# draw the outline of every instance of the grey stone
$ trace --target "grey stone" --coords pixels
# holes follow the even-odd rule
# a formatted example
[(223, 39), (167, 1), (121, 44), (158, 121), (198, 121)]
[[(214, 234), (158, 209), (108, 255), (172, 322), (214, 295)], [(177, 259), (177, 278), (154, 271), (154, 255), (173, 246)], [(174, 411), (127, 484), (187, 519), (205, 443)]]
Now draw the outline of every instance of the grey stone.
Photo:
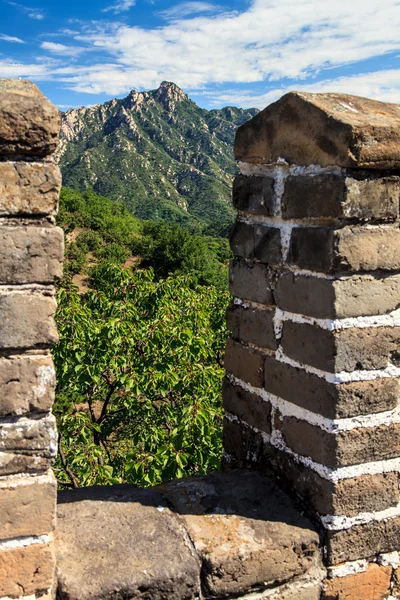
[(267, 305), (274, 304), (272, 292), (273, 273), (271, 269), (265, 265), (258, 263), (254, 263), (243, 261), (233, 260), (230, 265), (229, 278), (229, 290), (232, 295), (239, 298), (261, 303)]
[(0, 216), (9, 215), (53, 215), (57, 213), (59, 195), (61, 184), (61, 173), (59, 167), (51, 163), (46, 164), (18, 162), (0, 162)]
[(86, 488), (59, 493), (57, 529), (55, 538), (58, 576), (58, 597), (63, 600), (173, 600), (192, 600), (200, 598), (200, 565), (194, 549), (180, 520), (168, 508), (162, 496), (151, 490), (141, 490), (128, 485)]

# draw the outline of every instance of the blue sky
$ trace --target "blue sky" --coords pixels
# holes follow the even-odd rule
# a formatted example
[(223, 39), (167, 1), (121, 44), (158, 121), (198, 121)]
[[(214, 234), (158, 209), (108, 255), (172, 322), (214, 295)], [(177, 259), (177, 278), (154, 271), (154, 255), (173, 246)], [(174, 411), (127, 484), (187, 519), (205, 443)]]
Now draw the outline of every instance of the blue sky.
[(393, 102), (400, 102), (400, 0), (223, 0), (212, 1), (130, 0), (75, 0), (52, 2), (48, 0), (13, 1), (0, 0), (0, 77), (23, 77), (35, 81), (46, 95), (62, 109), (100, 103), (112, 98), (125, 96), (131, 89), (142, 90), (155, 89), (163, 80), (174, 81), (202, 107), (215, 108), (227, 105), (263, 108), (289, 90), (334, 91), (366, 96)]

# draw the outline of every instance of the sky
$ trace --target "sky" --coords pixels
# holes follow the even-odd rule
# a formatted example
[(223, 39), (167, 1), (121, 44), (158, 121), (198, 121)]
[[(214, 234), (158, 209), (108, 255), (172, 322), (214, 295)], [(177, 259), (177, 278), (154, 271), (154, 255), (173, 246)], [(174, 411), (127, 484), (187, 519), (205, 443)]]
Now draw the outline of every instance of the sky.
[(0, 77), (27, 78), (37, 83), (42, 91), (61, 109), (98, 104), (115, 97), (124, 97), (132, 89), (143, 91), (157, 88), (163, 80), (175, 82), (200, 106), (210, 109), (229, 105), (263, 108), (290, 90), (305, 90), (317, 92), (342, 92), (400, 103), (400, 0), (221, 0), (213, 1), (129, 0), (74, 0), (64, 1), (36, 0), (20, 2), (0, 0)]

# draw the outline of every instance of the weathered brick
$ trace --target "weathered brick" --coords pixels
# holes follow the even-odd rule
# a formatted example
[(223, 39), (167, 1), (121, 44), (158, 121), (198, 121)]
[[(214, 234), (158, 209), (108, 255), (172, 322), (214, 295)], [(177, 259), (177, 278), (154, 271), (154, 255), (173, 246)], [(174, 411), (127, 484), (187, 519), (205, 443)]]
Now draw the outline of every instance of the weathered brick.
[(382, 566), (375, 563), (371, 563), (364, 572), (351, 574), (344, 577), (337, 577), (325, 580), (324, 590), (322, 596), (322, 600), (382, 600), (389, 596), (392, 572), (392, 567), (388, 566)]
[(51, 468), (53, 462), (53, 458), (45, 457), (32, 454), (16, 453), (8, 451), (6, 452), (0, 452), (0, 476), (28, 473), (41, 473), (47, 471)]
[(15, 226), (0, 226), (0, 284), (12, 283), (16, 284), (27, 283), (51, 283), (57, 278), (62, 278), (62, 263), (64, 251), (63, 230), (57, 227)]
[(280, 264), (281, 260), (281, 236), (279, 228), (275, 227), (269, 227), (265, 225), (256, 223), (246, 223), (238, 220), (235, 224), (230, 237), (230, 244), (232, 251), (236, 256), (247, 259), (256, 259), (266, 264), (275, 265)]
[(35, 593), (39, 596), (42, 593), (46, 593), (53, 583), (55, 571), (55, 561), (53, 549), (51, 544), (34, 544), (29, 546), (0, 550), (0, 595), (12, 598), (21, 598), (21, 596), (28, 596)]
[(43, 157), (52, 153), (56, 150), (60, 125), (60, 117), (58, 109), (42, 94), (36, 85), (26, 80), (14, 79), (0, 79), (0, 155), (18, 157), (22, 155), (33, 157)]
[(342, 562), (356, 560), (373, 556), (379, 553), (383, 553), (397, 551), (399, 546), (400, 528), (400, 517), (396, 517), (377, 521), (372, 521), (368, 523), (356, 525), (348, 529), (337, 531), (326, 531), (327, 558), (328, 565), (336, 565)]
[(297, 227), (292, 230), (288, 259), (288, 263), (306, 270), (328, 272), (352, 272), (382, 270), (396, 270), (400, 268), (400, 229), (377, 227), (371, 229), (364, 227), (347, 227), (339, 230), (328, 227)]
[(51, 346), (58, 341), (57, 332), (53, 317), (56, 307), (56, 303), (54, 297), (36, 292), (24, 292), (14, 291), (0, 294), (0, 348), (31, 348), (47, 346)]
[(55, 452), (56, 438), (56, 425), (54, 415), (48, 414), (40, 418), (18, 417), (13, 417), (9, 418), (5, 421), (0, 421), (0, 452), (17, 452), (40, 455), (46, 457), (53, 456)]
[(359, 177), (364, 173), (365, 179), (358, 179), (340, 174), (328, 174), (308, 176), (290, 176), (286, 179), (284, 192), (282, 200), (282, 213), (285, 218), (338, 218), (374, 221), (392, 221), (398, 218), (400, 189), (400, 178), (392, 177), (372, 178), (371, 173), (361, 172), (361, 174), (354, 173), (354, 177)]
[(230, 263), (229, 282), (229, 290), (232, 295), (236, 297), (268, 305), (273, 304), (272, 286), (274, 277), (273, 272), (265, 265), (258, 263), (250, 263), (243, 261), (235, 260)]
[(256, 395), (245, 390), (241, 387), (233, 384), (225, 377), (223, 384), (223, 406), (225, 410), (243, 420), (249, 425), (258, 428), (266, 433), (270, 433), (271, 427), (270, 414), (271, 416), (271, 406), (269, 402)]
[(225, 368), (227, 372), (244, 381), (256, 387), (263, 387), (264, 379), (264, 365), (265, 355), (253, 348), (245, 346), (228, 338), (226, 346), (225, 361)]
[(400, 306), (400, 275), (357, 275), (340, 279), (325, 279), (307, 275), (298, 275), (286, 272), (278, 278), (274, 292), (275, 301), (282, 310), (288, 311), (318, 318), (340, 318), (364, 316), (385, 314), (394, 310)]
[(248, 177), (240, 175), (235, 178), (233, 185), (233, 204), (236, 209), (247, 212), (251, 214), (258, 214), (268, 216), (274, 215), (274, 179), (271, 177)]
[(227, 312), (227, 328), (231, 331), (234, 338), (248, 343), (252, 343), (258, 346), (273, 349), (277, 349), (277, 341), (275, 337), (274, 326), (273, 320), (275, 312), (275, 308), (267, 308), (263, 309), (235, 304), (231, 304)]
[(55, 377), (53, 362), (51, 356), (26, 355), (0, 358), (0, 416), (15, 415), (22, 415), (31, 412), (45, 412), (49, 411), (54, 401)]
[(388, 327), (352, 328), (336, 331), (330, 331), (315, 325), (285, 321), (282, 332), (282, 346), (285, 353), (296, 361), (310, 365), (325, 371), (332, 372), (363, 370), (384, 369), (391, 363), (396, 364), (400, 362), (399, 348), (400, 344), (400, 327)]
[(9, 479), (0, 486), (0, 503), (2, 511), (2, 517), (0, 521), (0, 539), (4, 539), (27, 536), (37, 536), (47, 534), (53, 530), (55, 525), (55, 515), (57, 488), (54, 477), (49, 476), (45, 477), (32, 477)]
[(268, 461), (266, 457), (270, 448), (263, 439), (261, 432), (257, 432), (239, 421), (228, 420), (225, 416), (223, 424), (223, 446), (225, 454), (223, 465), (223, 470), (256, 468), (262, 472), (263, 466)]
[(315, 461), (331, 468), (335, 468), (388, 459), (400, 456), (400, 424), (394, 424), (389, 426), (383, 425), (375, 427), (358, 428), (334, 434), (326, 431), (305, 421), (290, 417), (281, 417), (281, 421), (277, 422), (287, 446), (297, 454), (309, 457)]
[(9, 215), (55, 215), (58, 209), (58, 201), (61, 184), (61, 173), (59, 167), (51, 163), (42, 164), (38, 163), (12, 162), (0, 162), (0, 216)]
[(339, 384), (333, 384), (318, 376), (307, 372), (303, 369), (294, 367), (285, 363), (278, 361), (273, 356), (265, 356), (265, 382), (264, 386), (267, 391), (288, 401), (329, 418), (344, 418), (364, 414), (368, 414), (393, 409), (396, 405), (399, 389), (399, 381), (394, 379), (387, 379)]

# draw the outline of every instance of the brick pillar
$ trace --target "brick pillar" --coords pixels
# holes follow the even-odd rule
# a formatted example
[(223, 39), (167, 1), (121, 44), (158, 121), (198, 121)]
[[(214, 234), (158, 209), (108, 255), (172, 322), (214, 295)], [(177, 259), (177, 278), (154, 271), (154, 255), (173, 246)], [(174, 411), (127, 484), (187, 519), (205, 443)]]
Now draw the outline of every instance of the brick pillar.
[[(399, 407), (400, 347), (400, 232), (399, 228), (400, 156), (400, 106), (345, 95), (289, 93), (238, 129), (234, 150), (242, 173), (234, 181), (233, 200), (238, 213), (230, 244), (236, 257), (230, 267), (230, 289), (234, 298), (228, 312), (228, 325), (233, 337), (228, 341), (226, 357), (224, 446), (226, 467), (273, 469), (285, 486), (300, 498), (306, 510), (314, 516), (324, 533), (326, 562), (332, 579), (327, 583), (326, 598), (382, 598), (387, 595), (400, 544), (400, 411)], [(365, 591), (370, 577), (381, 581), (371, 596)], [(353, 591), (362, 587), (364, 596)]]
[(50, 349), (58, 338), (53, 318), (55, 307), (54, 279), (61, 276), (63, 252), (63, 233), (55, 224), (54, 216), (57, 210), (61, 176), (51, 159), (58, 140), (59, 118), (57, 109), (43, 96), (35, 85), (25, 81), (0, 79), (0, 598), (49, 599), (53, 594), (54, 562), (52, 536), (55, 518), (56, 484), (51, 468), (57, 445), (55, 421), (51, 411), (54, 396), (55, 378)]

